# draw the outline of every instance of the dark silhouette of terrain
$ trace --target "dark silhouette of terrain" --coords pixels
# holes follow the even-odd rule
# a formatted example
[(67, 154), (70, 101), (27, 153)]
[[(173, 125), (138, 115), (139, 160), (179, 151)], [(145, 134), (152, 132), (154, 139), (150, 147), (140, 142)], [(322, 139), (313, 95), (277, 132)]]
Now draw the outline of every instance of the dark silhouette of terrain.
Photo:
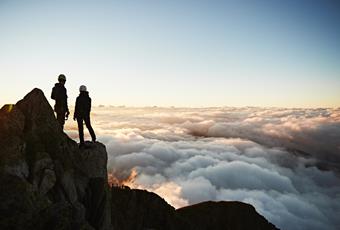
[(276, 229), (275, 226), (270, 223), (262, 216), (258, 214), (253, 206), (241, 202), (231, 201), (225, 201), (215, 202), (209, 201), (198, 204), (182, 208), (177, 210), (178, 216), (188, 221), (191, 225), (192, 229), (210, 230), (225, 229), (241, 229), (264, 230)]
[(176, 210), (163, 199), (154, 193), (148, 192), (144, 190), (132, 189), (125, 187), (112, 187), (111, 193), (112, 195), (112, 203), (111, 209), (112, 223), (115, 228), (114, 229), (128, 230), (137, 229), (150, 229), (175, 230), (175, 229), (182, 230), (191, 229), (189, 223), (182, 219), (177, 215)]
[(92, 149), (79, 150), (77, 143), (69, 138), (62, 130), (53, 113), (52, 109), (42, 91), (38, 89), (34, 89), (15, 105), (6, 105), (0, 111), (0, 229), (110, 229), (109, 188), (107, 182), (107, 155), (105, 146), (99, 143), (92, 144)]
[(266, 220), (264, 217), (258, 214), (253, 206), (240, 202), (228, 202), (224, 201), (220, 202), (206, 202), (182, 208), (176, 210), (163, 199), (156, 194), (142, 190), (134, 189), (130, 189), (127, 187), (113, 187), (111, 191), (112, 197), (112, 204), (111, 208), (112, 212), (112, 223), (115, 229), (129, 230), (138, 229), (187, 230), (242, 230), (246, 229), (259, 230), (273, 230), (277, 228)]
[(176, 210), (157, 195), (146, 191), (131, 189), (124, 187), (109, 187), (107, 180), (107, 154), (105, 146), (100, 143), (86, 143), (91, 148), (79, 149), (78, 144), (66, 135), (55, 118), (52, 109), (41, 90), (35, 89), (15, 105), (5, 105), (0, 111), (0, 229), (51, 230), (78, 229), (89, 230), (98, 229), (102, 230), (111, 229), (133, 230), (160, 229), (164, 230), (177, 229), (199, 230), (208, 229), (277, 229), (273, 225), (267, 222), (252, 206), (238, 202), (203, 203)]

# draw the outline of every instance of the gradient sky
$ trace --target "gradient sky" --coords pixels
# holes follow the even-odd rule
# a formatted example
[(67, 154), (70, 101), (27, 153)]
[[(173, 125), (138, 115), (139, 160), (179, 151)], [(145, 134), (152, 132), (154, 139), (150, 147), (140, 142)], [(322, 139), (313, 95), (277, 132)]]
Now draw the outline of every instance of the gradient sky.
[(268, 1), (230, 1), (186, 0), (162, 1), (158, 0), (132, 1), (68, 1), (38, 1), (0, 0), (0, 105), (7, 103), (14, 103), (34, 87), (42, 88), (46, 95), (50, 96), (51, 89), (59, 73), (64, 73), (68, 77), (67, 86), (71, 105), (75, 101), (79, 85), (84, 84), (88, 86), (94, 104), (102, 104), (144, 106), (247, 106), (312, 107), (340, 107), (340, 1), (316, 0)]

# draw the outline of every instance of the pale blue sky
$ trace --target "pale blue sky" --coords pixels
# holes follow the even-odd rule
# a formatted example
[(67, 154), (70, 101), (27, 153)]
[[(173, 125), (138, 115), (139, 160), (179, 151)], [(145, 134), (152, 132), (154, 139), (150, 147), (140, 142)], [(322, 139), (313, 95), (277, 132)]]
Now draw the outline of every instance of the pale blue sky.
[(87, 85), (95, 104), (147, 106), (153, 105), (166, 106), (239, 106), (336, 107), (340, 105), (340, 4), (335, 1), (300, 0), (284, 1), (273, 0), (263, 1), (215, 1), (201, 0), (163, 1), (159, 0), (131, 1), (38, 1), (0, 0), (0, 93), (0, 105), (7, 102), (14, 103), (34, 87), (42, 88), (48, 97), (59, 73), (63, 73), (68, 77), (67, 85), (71, 105), (77, 96), (79, 84)]

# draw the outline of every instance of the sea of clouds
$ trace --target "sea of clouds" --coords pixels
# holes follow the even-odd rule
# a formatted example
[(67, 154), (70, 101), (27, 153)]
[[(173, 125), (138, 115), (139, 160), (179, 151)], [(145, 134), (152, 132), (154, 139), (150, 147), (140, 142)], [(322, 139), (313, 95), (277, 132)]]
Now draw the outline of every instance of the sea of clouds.
[[(155, 192), (176, 208), (209, 200), (236, 200), (252, 204), (257, 211), (278, 227), (284, 229), (340, 229), (340, 109), (292, 109), (247, 107), (243, 108), (156, 108), (97, 107), (92, 110), (92, 122), (99, 140), (106, 145), (108, 152), (108, 170), (114, 177), (132, 187), (144, 189)], [(67, 128), (70, 135), (75, 138), (78, 134), (75, 126), (69, 124)], [(127, 180), (133, 172), (137, 174), (133, 180)]]

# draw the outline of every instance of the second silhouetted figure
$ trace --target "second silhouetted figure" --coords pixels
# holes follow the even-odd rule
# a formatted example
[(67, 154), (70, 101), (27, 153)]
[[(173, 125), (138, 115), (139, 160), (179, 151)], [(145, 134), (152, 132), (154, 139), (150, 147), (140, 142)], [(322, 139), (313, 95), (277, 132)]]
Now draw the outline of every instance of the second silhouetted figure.
[(80, 93), (76, 100), (76, 104), (74, 114), (74, 120), (77, 120), (78, 126), (80, 143), (80, 147), (84, 147), (84, 136), (83, 123), (85, 120), (85, 124), (91, 136), (93, 142), (97, 141), (96, 140), (96, 137), (93, 129), (91, 125), (90, 119), (91, 103), (91, 99), (87, 90), (86, 86), (82, 85), (79, 89)]

